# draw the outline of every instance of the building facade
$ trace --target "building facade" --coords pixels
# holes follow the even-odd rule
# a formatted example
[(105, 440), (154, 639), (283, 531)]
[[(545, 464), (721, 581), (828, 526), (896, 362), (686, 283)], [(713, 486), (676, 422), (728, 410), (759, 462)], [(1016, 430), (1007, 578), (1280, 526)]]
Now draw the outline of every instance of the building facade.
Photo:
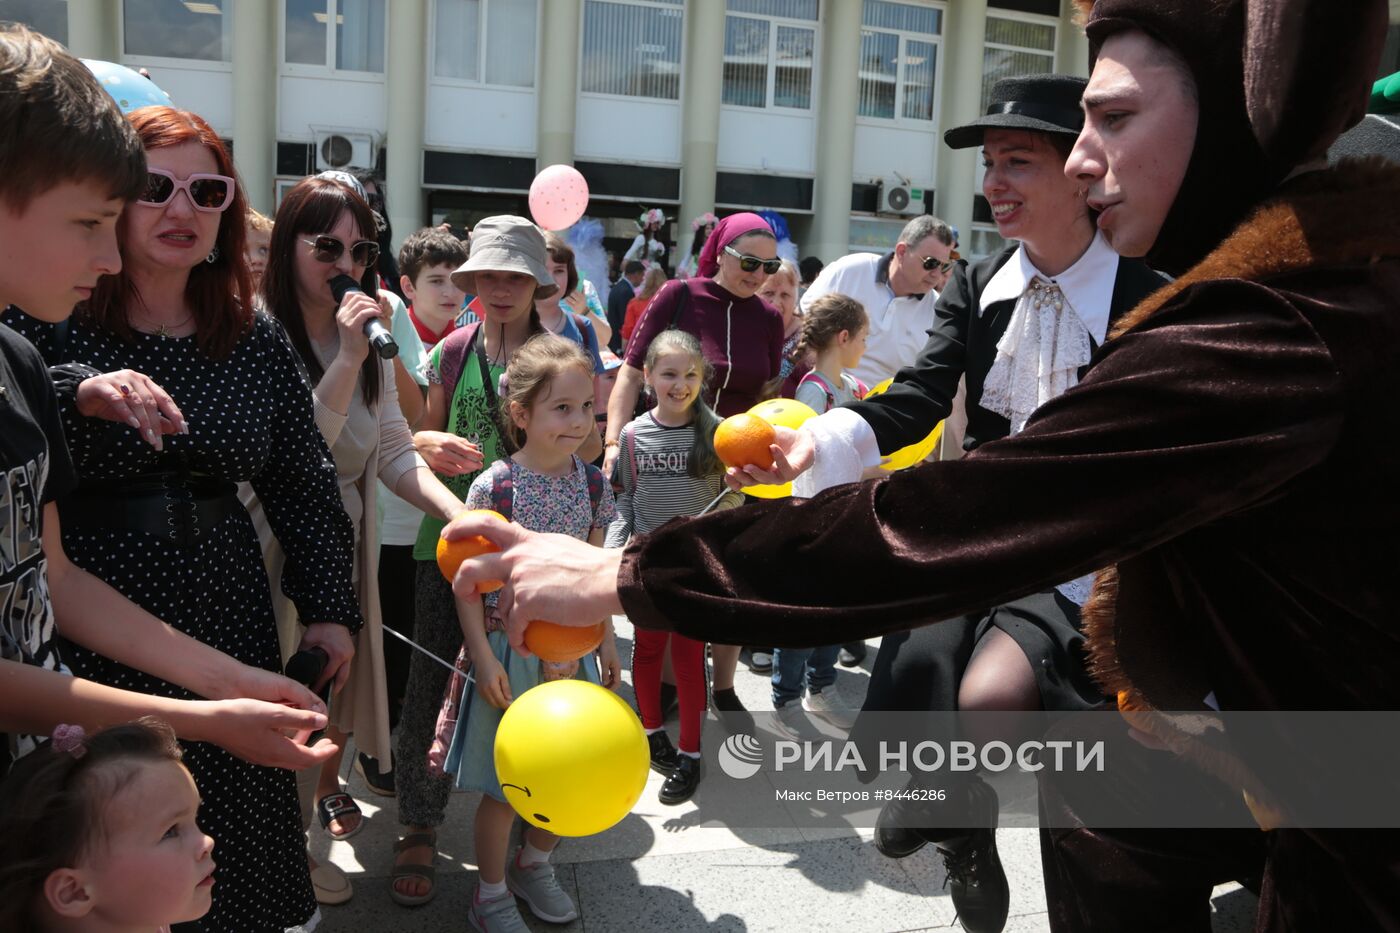
[(63, 42), (80, 56), (145, 68), (179, 106), (199, 113), (230, 141), (252, 204), (270, 213), (284, 190), (305, 174), (343, 164), (380, 168), (387, 180), (391, 220), (398, 239), (429, 221), (465, 226), (493, 212), (528, 213), (525, 194), (538, 167), (572, 162), (588, 180), (593, 198), (589, 209), (616, 242), (630, 240), (640, 210), (658, 206), (672, 219), (673, 261), (690, 245), (690, 220), (708, 210), (773, 209), (784, 215), (802, 254), (829, 260), (853, 250), (889, 248), (908, 216), (931, 210), (960, 229), (963, 253), (982, 256), (1000, 244), (981, 196), (978, 153), (943, 147), (942, 131), (980, 115), (992, 83), (1001, 76), (1051, 71), (1086, 73), (1088, 44), (1071, 20), (1070, 0), (207, 0), (0, 0), (0, 19), (24, 21)]

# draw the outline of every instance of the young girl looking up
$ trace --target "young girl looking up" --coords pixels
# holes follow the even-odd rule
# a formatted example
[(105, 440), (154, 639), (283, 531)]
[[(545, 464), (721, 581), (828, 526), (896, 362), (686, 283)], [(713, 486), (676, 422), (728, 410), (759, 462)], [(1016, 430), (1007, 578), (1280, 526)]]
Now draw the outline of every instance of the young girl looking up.
[[(484, 468), (508, 454), (500, 423), (499, 384), (511, 355), (542, 328), (534, 310), (536, 300), (555, 294), (558, 289), (550, 274), (544, 236), (535, 225), (521, 216), (499, 215), (478, 221), (469, 258), (451, 274), (452, 283), (473, 296), (481, 310), (479, 322), (454, 329), (434, 347), (427, 364), (428, 390), (426, 410), (414, 439), (416, 449), (453, 494), (464, 496)], [(397, 845), (390, 898), (407, 907), (427, 903), (435, 894), (436, 827), (443, 822), (453, 780), (427, 772), (426, 762), (450, 674), (436, 662), (416, 652), (411, 659), (395, 751), (399, 820), (408, 830)], [(453, 657), (463, 643), (453, 592), (436, 565), (436, 545), (444, 520), (425, 514), (415, 544), (415, 640), (437, 655)]]
[[(474, 835), (480, 880), (467, 915), (470, 927), (483, 933), (526, 929), (512, 895), (523, 898), (535, 916), (550, 923), (564, 923), (578, 917), (577, 908), (558, 883), (548, 859), (560, 838), (536, 827), (528, 828), (518, 854), (510, 859), (508, 849), (515, 813), (504, 795), (493, 765), (494, 738), (504, 709), (523, 692), (548, 680), (575, 678), (600, 683), (615, 690), (620, 681), (620, 666), (609, 619), (598, 655), (560, 664), (522, 656), (511, 650), (496, 607), (497, 593), (456, 601), (462, 630), (472, 662), (477, 695), (466, 695), (446, 761), (446, 771), (456, 772), (456, 787), (484, 793), (476, 814)], [(592, 365), (586, 353), (573, 341), (547, 334), (533, 337), (511, 357), (502, 394), (503, 424), (516, 453), (495, 463), (472, 483), (465, 502), (469, 509), (493, 508), (530, 530), (565, 534), (602, 546), (604, 530), (616, 515), (611, 490), (600, 471), (575, 453), (594, 429)]]
[(864, 397), (868, 388), (847, 371), (858, 364), (865, 352), (869, 326), (867, 314), (860, 302), (839, 293), (829, 293), (814, 301), (804, 316), (801, 336), (793, 355), (799, 359), (811, 354), (814, 360), (812, 369), (798, 382), (795, 398), (820, 414), (838, 406)]
[[(654, 408), (622, 428), (618, 469), (622, 490), (617, 504), (618, 515), (609, 528), (605, 547), (623, 547), (634, 534), (646, 534), (677, 516), (698, 514), (723, 488), (724, 468), (713, 449), (713, 434), (720, 420), (700, 395), (708, 375), (700, 342), (688, 332), (669, 328), (651, 342), (644, 364), (644, 378), (658, 402)], [(638, 629), (634, 634), (633, 681), (642, 720), (648, 736), (652, 768), (668, 776), (658, 795), (662, 804), (676, 805), (692, 797), (700, 779), (700, 733), (706, 706), (704, 643), (673, 633)], [(673, 746), (664, 728), (661, 699), (662, 667), (668, 644), (680, 702), (680, 753)], [(718, 507), (734, 507), (742, 501), (742, 494), (729, 492)]]
[(110, 728), (89, 737), (78, 726), (58, 726), (50, 743), (19, 762), (0, 790), (0, 930), (51, 931), (119, 930), (134, 933), (167, 933), (170, 924), (194, 921), (208, 913), (214, 881), (213, 840), (195, 824), (200, 798), (170, 726), (148, 717), (132, 724)]

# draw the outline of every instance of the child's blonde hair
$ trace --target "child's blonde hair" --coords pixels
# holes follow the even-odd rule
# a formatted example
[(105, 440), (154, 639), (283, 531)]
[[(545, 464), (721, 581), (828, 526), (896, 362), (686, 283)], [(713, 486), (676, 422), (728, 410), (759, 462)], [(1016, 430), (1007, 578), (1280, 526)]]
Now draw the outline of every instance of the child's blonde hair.
[(848, 331), (853, 335), (868, 326), (868, 317), (862, 304), (851, 297), (837, 293), (828, 293), (814, 300), (804, 312), (801, 336), (793, 353), (793, 360), (804, 360), (809, 353), (822, 353), (842, 331)]
[(698, 478), (724, 471), (725, 467), (714, 450), (713, 441), (714, 433), (721, 420), (705, 400), (702, 388), (709, 383), (714, 369), (705, 357), (699, 339), (687, 331), (673, 328), (663, 331), (654, 338), (645, 357), (644, 367), (649, 376), (661, 355), (675, 353), (685, 354), (698, 364), (701, 371), (702, 392), (696, 399), (692, 407), (693, 414), (691, 423), (695, 426), (695, 439), (688, 460), (687, 473)]
[(546, 392), (556, 377), (571, 368), (578, 368), (592, 380), (595, 373), (590, 358), (576, 342), (550, 333), (543, 333), (532, 337), (510, 356), (500, 400), (502, 425), (506, 439), (514, 451), (523, 447), (526, 440), (526, 432), (516, 424), (511, 407), (516, 404), (528, 412), (542, 393)]
[(274, 227), (274, 223), (273, 219), (266, 216), (254, 209), (249, 208), (246, 213), (246, 225), (250, 231), (271, 235)]

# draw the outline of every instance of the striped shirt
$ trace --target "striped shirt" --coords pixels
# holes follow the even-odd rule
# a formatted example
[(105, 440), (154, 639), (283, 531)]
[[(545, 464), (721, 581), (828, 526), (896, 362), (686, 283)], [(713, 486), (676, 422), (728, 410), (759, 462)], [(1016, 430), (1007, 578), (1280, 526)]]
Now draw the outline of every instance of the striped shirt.
[[(649, 533), (674, 517), (696, 515), (724, 489), (723, 473), (718, 471), (701, 479), (687, 473), (695, 432), (694, 425), (670, 427), (660, 424), (649, 411), (625, 426), (619, 438), (617, 473), (623, 490), (617, 498), (617, 516), (609, 528), (605, 542), (605, 547), (622, 547), (631, 536)], [(732, 508), (742, 501), (742, 494), (730, 491), (716, 508)]]

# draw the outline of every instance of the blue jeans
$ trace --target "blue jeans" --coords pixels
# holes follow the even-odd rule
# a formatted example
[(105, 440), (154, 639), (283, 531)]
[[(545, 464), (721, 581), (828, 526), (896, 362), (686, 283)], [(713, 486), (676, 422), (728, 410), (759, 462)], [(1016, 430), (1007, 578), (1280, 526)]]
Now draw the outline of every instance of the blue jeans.
[(816, 648), (775, 648), (773, 652), (772, 699), (775, 708), (780, 708), (789, 702), (800, 698), (804, 684), (810, 692), (818, 692), (834, 683), (836, 676), (835, 664), (840, 650), (840, 644)]

